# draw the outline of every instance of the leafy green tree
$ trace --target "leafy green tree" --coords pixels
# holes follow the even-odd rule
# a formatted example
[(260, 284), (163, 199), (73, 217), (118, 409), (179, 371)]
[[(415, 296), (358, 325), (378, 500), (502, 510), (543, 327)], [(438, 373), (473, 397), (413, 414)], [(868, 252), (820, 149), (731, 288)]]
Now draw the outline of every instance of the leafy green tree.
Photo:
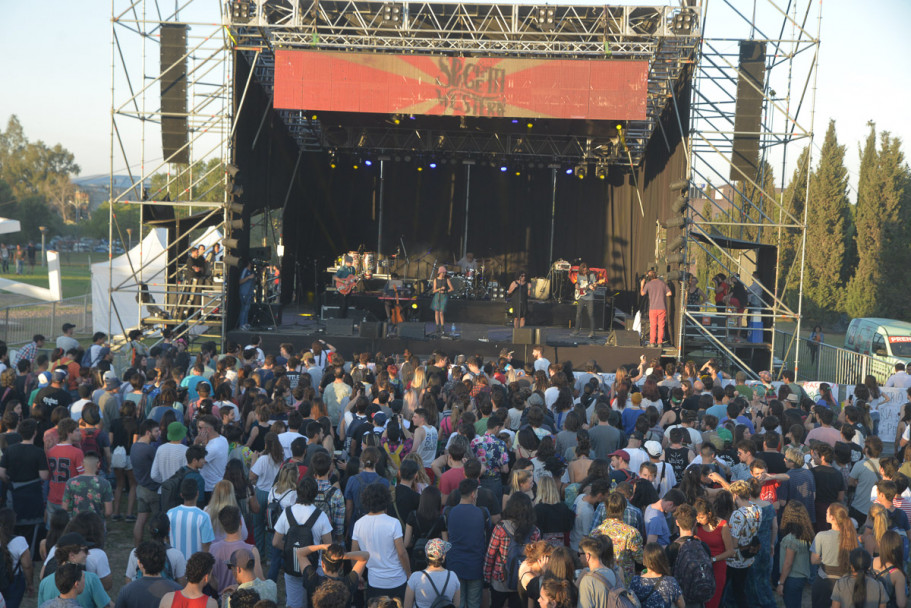
[[(779, 246), (779, 267), (781, 271), (778, 277), (778, 289), (784, 300), (795, 311), (797, 307), (798, 286), (800, 278), (798, 253), (801, 245), (801, 231), (797, 228), (782, 228)], [(790, 224), (803, 221), (804, 208), (806, 204), (806, 199), (809, 147), (805, 147), (801, 152), (796, 167), (789, 183), (781, 195), (781, 206), (788, 213), (776, 213), (775, 220), (783, 223)]]
[(870, 123), (870, 132), (862, 152), (856, 214), (858, 262), (855, 273), (848, 286), (847, 310), (853, 317), (880, 316), (895, 318), (907, 318), (909, 309), (908, 299), (911, 289), (907, 282), (900, 278), (911, 260), (907, 237), (911, 221), (911, 193), (909, 189), (909, 175), (899, 140), (884, 132), (880, 137), (880, 147), (877, 152), (875, 124)]
[(806, 266), (804, 276), (804, 293), (808, 306), (807, 313), (813, 318), (827, 318), (844, 309), (845, 287), (849, 274), (849, 269), (845, 267), (848, 237), (851, 227), (851, 213), (847, 195), (848, 177), (844, 162), (845, 147), (838, 144), (834, 120), (830, 120), (822, 147), (818, 166), (811, 176), (809, 187), (808, 214), (811, 219), (806, 226)]

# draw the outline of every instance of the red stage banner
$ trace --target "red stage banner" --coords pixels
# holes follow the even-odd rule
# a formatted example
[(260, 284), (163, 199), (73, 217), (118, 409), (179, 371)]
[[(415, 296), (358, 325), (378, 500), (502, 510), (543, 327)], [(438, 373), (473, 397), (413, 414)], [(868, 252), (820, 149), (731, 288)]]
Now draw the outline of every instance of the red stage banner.
[(645, 120), (647, 111), (646, 105), (648, 65), (646, 61), (596, 60), (555, 60), (375, 54), (295, 50), (277, 50), (276, 54), (274, 108), (319, 111), (460, 116), (612, 120)]

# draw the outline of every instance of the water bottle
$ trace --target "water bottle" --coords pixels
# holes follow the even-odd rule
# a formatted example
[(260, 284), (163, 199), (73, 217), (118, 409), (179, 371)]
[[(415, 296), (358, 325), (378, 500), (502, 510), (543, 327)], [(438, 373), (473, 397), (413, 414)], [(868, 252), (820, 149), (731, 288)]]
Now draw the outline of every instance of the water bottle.
[(451, 326), (450, 334), (454, 336), (455, 334), (456, 336), (456, 327), (454, 323), (452, 323)]

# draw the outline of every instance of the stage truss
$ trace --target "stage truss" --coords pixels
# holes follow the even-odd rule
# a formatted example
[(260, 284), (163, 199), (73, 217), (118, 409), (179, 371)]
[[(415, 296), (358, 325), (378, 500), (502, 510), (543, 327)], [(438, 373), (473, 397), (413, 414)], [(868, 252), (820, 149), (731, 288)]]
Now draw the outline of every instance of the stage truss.
[[(170, 325), (176, 337), (202, 337), (222, 342), (226, 297), (225, 280), (214, 279), (210, 284), (194, 286), (181, 277), (190, 244), (206, 230), (216, 229), (224, 236), (232, 218), (227, 192), (231, 134), (234, 128), (231, 106), (233, 92), (232, 73), (233, 59), (218, 3), (200, 0), (171, 4), (154, 0), (112, 1), (111, 104), (111, 130), (110, 201), (139, 206), (142, 228), (138, 255), (128, 255), (129, 277), (114, 279), (114, 251), (109, 251), (109, 325), (112, 342), (123, 345), (130, 329), (142, 329), (148, 336)], [(163, 113), (160, 93), (162, 72), (167, 68), (160, 65), (161, 31), (168, 25), (188, 28), (186, 52), (178, 61), (187, 61), (187, 113)], [(188, 141), (178, 152), (188, 154), (189, 162), (171, 162), (178, 155), (162, 158), (161, 126), (163, 117), (187, 118)], [(153, 256), (140, 250), (147, 226), (167, 228), (166, 250)], [(126, 244), (125, 227), (119, 222), (111, 204), (109, 244), (117, 237)], [(127, 172), (129, 187), (115, 189), (114, 176)], [(166, 183), (155, 189), (151, 184), (153, 175), (166, 173)], [(143, 283), (154, 301), (142, 303), (140, 294)], [(138, 327), (126, 319), (141, 319)]]
[[(775, 285), (761, 285), (762, 306), (750, 307), (746, 312), (754, 319), (771, 320), (773, 330), (780, 321), (796, 323), (795, 337), (800, 333), (807, 207), (800, 213), (791, 213), (784, 186), (788, 183), (802, 148), (809, 147), (808, 167), (812, 164), (815, 96), (822, 4), (808, 0), (788, 1), (770, 0), (747, 7), (731, 2), (716, 2), (705, 14), (692, 95), (690, 126), (690, 202), (683, 231), (684, 241), (681, 290), (684, 294), (686, 275), (698, 254), (726, 275), (740, 274), (746, 286), (751, 286), (750, 269), (734, 249), (725, 246), (725, 237), (778, 248)], [(733, 168), (735, 108), (740, 73), (738, 44), (742, 39), (766, 43), (765, 80), (761, 88), (762, 115), (758, 132), (735, 131), (739, 134), (759, 137), (759, 172), (755, 177)], [(745, 355), (759, 348), (774, 354), (777, 331), (766, 331), (762, 343), (732, 342), (730, 331), (718, 331), (703, 324), (705, 310), (697, 306), (687, 306), (682, 303), (676, 328), (681, 355), (700, 347), (720, 355), (734, 367), (756, 375)], [(786, 302), (779, 278), (788, 276), (797, 294), (796, 304)], [(783, 268), (782, 246), (789, 237), (796, 246), (792, 264)], [(725, 312), (710, 311), (726, 320), (744, 317), (729, 310)], [(723, 22), (722, 35), (714, 36), (710, 33), (716, 24)], [(798, 186), (806, 194), (811, 173), (806, 171), (806, 181)], [(769, 182), (768, 169), (774, 167), (775, 183)], [(709, 200), (709, 213), (701, 206)]]
[(649, 61), (647, 105), (647, 120), (627, 122), (625, 138), (629, 155), (615, 134), (604, 136), (502, 131), (483, 133), (466, 129), (464, 124), (442, 129), (413, 128), (406, 119), (397, 124), (348, 126), (323, 124), (317, 114), (296, 110), (276, 110), (302, 151), (360, 152), (426, 154), (440, 157), (550, 162), (585, 163), (626, 166), (638, 165), (665, 112), (674, 111), (674, 84), (689, 75), (696, 49), (700, 13), (697, 7), (570, 6), (509, 3), (483, 4), (456, 2), (388, 2), (380, 0), (305, 0), (289, 2), (235, 0), (227, 3), (232, 42), (254, 67), (255, 77), (271, 97), (273, 90), (275, 51), (279, 49), (295, 49), (439, 55), (580, 59), (636, 59)]

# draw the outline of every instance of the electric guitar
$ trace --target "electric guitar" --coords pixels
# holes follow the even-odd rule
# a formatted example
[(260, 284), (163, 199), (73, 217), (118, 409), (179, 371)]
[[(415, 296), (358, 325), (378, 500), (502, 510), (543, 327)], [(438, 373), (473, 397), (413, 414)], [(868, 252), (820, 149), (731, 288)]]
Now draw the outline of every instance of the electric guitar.
[(391, 308), (390, 315), (390, 324), (397, 325), (404, 322), (402, 306), (400, 305), (399, 298), (398, 290), (399, 289), (395, 288), (395, 305)]
[(578, 300), (589, 293), (595, 290), (596, 287), (600, 285), (604, 285), (607, 283), (607, 279), (600, 279), (594, 282), (587, 283), (585, 286), (580, 286), (578, 278), (575, 288), (575, 299)]
[(343, 295), (347, 295), (351, 293), (358, 281), (362, 279), (364, 275), (358, 274), (350, 275), (344, 279), (336, 277), (334, 278), (336, 290)]

